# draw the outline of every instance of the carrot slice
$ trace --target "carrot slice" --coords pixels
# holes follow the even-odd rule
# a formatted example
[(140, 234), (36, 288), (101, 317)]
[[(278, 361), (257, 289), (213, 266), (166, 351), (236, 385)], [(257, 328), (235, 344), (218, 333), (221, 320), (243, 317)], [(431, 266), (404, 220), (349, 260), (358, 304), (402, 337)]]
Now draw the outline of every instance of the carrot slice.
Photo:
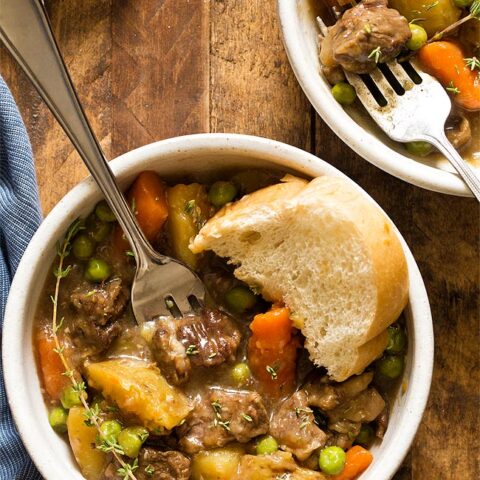
[(477, 72), (473, 71), (466, 65), (462, 49), (457, 43), (450, 41), (437, 41), (426, 45), (419, 50), (418, 55), (420, 60), (426, 71), (436, 77), (449, 92), (453, 94), (453, 101), (460, 106), (468, 110), (480, 110), (480, 79)]
[[(126, 197), (128, 202), (132, 207), (138, 222), (147, 239), (152, 243), (160, 232), (168, 216), (168, 208), (166, 194), (166, 186), (156, 172), (152, 171), (145, 171), (140, 173), (128, 191)], [(129, 246), (127, 241), (120, 227), (118, 225), (114, 233), (113, 242), (118, 252), (128, 250)]]
[(40, 331), (36, 337), (36, 348), (38, 355), (40, 369), (44, 387), (51, 400), (59, 400), (62, 392), (69, 383), (68, 378), (63, 373), (65, 369), (58, 354), (54, 352), (55, 343), (52, 335), (45, 331)]
[(248, 346), (248, 361), (254, 377), (259, 381), (263, 389), (273, 395), (281, 395), (292, 391), (295, 385), (295, 374), (297, 350), (299, 346), (299, 341), (291, 322), (289, 309), (274, 307), (265, 314), (256, 315), (250, 326), (252, 333)]
[(290, 341), (292, 334), (292, 323), (290, 319), (290, 313), (288, 308), (272, 308), (268, 313), (256, 315), (250, 326), (254, 336), (258, 337), (257, 342), (257, 346), (260, 348), (270, 348), (273, 346), (277, 346)]
[(356, 445), (349, 449), (346, 453), (346, 461), (344, 469), (340, 474), (333, 476), (331, 480), (355, 480), (360, 474), (364, 472), (373, 461), (373, 457), (371, 453), (363, 447)]

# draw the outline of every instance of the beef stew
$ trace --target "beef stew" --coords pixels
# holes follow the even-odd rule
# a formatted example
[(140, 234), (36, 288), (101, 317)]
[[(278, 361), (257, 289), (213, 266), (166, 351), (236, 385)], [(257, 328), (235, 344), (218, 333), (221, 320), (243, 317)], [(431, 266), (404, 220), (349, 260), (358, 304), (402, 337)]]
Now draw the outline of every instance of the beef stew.
[[(389, 342), (385, 353), (362, 374), (340, 383), (331, 381), (324, 370), (310, 363), (300, 331), (293, 327), (287, 307), (269, 304), (248, 286), (235, 279), (230, 264), (210, 253), (194, 255), (187, 249), (191, 238), (221, 206), (267, 184), (279, 182), (277, 173), (249, 171), (229, 175), (209, 185), (197, 183), (168, 185), (154, 172), (142, 172), (126, 194), (137, 218), (155, 248), (194, 267), (209, 289), (208, 300), (195, 315), (180, 319), (173, 316), (155, 318), (141, 326), (136, 324), (129, 302), (129, 293), (136, 264), (120, 228), (105, 202), (101, 201), (87, 218), (75, 221), (59, 244), (52, 275), (47, 279), (36, 314), (33, 343), (51, 426), (69, 442), (83, 476), (88, 480), (149, 479), (303, 479), (356, 478), (373, 460), (368, 448), (385, 435), (391, 398), (399, 387), (407, 345), (404, 323), (401, 319), (389, 329)], [(354, 477), (336, 477), (359, 466)], [(151, 189), (138, 188), (148, 176)]]

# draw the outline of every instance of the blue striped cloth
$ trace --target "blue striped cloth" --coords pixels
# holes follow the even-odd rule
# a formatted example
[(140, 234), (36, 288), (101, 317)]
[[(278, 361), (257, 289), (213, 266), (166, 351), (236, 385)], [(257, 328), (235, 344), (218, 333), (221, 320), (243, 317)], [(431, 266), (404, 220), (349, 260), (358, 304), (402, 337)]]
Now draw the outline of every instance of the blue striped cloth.
[[(3, 79), (0, 76), (0, 321), (3, 326), (6, 301), (11, 281), (25, 249), (41, 221), (37, 187), (31, 149), (26, 130), (11, 94)], [(0, 480), (35, 480), (41, 478), (26, 451), (17, 432), (8, 406), (2, 373), (0, 377), (0, 404), (1, 408), (0, 429)], [(0, 360), (1, 373), (4, 370)]]

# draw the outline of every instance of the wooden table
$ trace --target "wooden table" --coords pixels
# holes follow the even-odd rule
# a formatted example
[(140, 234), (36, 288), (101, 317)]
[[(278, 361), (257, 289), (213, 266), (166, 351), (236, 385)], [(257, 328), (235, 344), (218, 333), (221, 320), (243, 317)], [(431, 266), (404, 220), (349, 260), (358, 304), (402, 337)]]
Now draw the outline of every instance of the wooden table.
[[(436, 339), (435, 368), (430, 400), (413, 449), (396, 479), (433, 480), (472, 480), (480, 477), (478, 452), (480, 432), (479, 317), (479, 209), (475, 201), (437, 194), (414, 187), (392, 177), (364, 161), (337, 138), (314, 112), (298, 85), (287, 61), (280, 37), (274, 0), (58, 0), (46, 2), (56, 34), (82, 101), (108, 157), (113, 158), (136, 147), (168, 137), (197, 132), (240, 132), (268, 137), (300, 147), (330, 162), (365, 188), (391, 216), (410, 246), (422, 272), (430, 296)], [(15, 95), (31, 138), (35, 155), (43, 210), (46, 215), (65, 193), (86, 176), (86, 170), (64, 134), (8, 53), (3, 48), (0, 52), (0, 70)]]

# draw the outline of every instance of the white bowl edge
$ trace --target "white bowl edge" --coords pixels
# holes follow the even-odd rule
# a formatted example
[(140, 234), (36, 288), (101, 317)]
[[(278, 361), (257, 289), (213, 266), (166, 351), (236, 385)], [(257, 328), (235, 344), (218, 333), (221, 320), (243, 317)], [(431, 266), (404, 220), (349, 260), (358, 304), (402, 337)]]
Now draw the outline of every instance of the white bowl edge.
[(305, 30), (299, 10), (307, 11), (309, 0), (277, 0), (277, 5), (284, 45), (290, 63), (297, 79), (308, 99), (318, 113), (339, 138), (362, 157), (379, 168), (394, 176), (414, 185), (436, 192), (465, 197), (474, 196), (458, 174), (430, 166), (407, 156), (401, 154), (389, 147), (374, 135), (363, 128), (336, 102), (330, 92), (330, 88), (319, 72), (309, 56)]
[[(69, 192), (52, 211), (41, 225), (27, 249), (15, 276), (7, 304), (3, 333), (3, 359), (6, 388), (14, 419), (27, 449), (42, 475), (49, 480), (82, 479), (67, 445), (49, 426), (32, 352), (32, 323), (38, 296), (54, 255), (54, 244), (75, 217), (87, 213), (101, 196), (92, 179), (88, 178)], [(412, 443), (428, 399), (433, 366), (433, 330), (427, 294), (418, 268), (408, 247), (402, 237), (402, 242), (408, 262), (411, 294), (406, 314), (409, 327), (409, 350), (405, 375), (408, 380), (407, 392), (396, 399), (390, 424), (385, 439), (375, 450), (375, 463), (361, 476), (362, 480), (389, 480), (398, 468)], [(327, 163), (297, 148), (263, 138), (231, 134), (199, 134), (160, 141), (127, 153), (110, 163), (123, 186), (143, 169), (156, 167), (162, 174), (162, 164), (173, 173), (178, 168), (193, 169), (182, 164), (186, 156), (207, 157), (205, 164), (216, 165), (219, 156), (231, 157), (231, 163), (244, 156), (253, 165), (271, 163), (282, 169), (290, 169), (309, 176), (329, 175), (347, 177)], [(376, 202), (357, 186), (370, 201)], [(417, 319), (413, 327), (413, 315)]]

